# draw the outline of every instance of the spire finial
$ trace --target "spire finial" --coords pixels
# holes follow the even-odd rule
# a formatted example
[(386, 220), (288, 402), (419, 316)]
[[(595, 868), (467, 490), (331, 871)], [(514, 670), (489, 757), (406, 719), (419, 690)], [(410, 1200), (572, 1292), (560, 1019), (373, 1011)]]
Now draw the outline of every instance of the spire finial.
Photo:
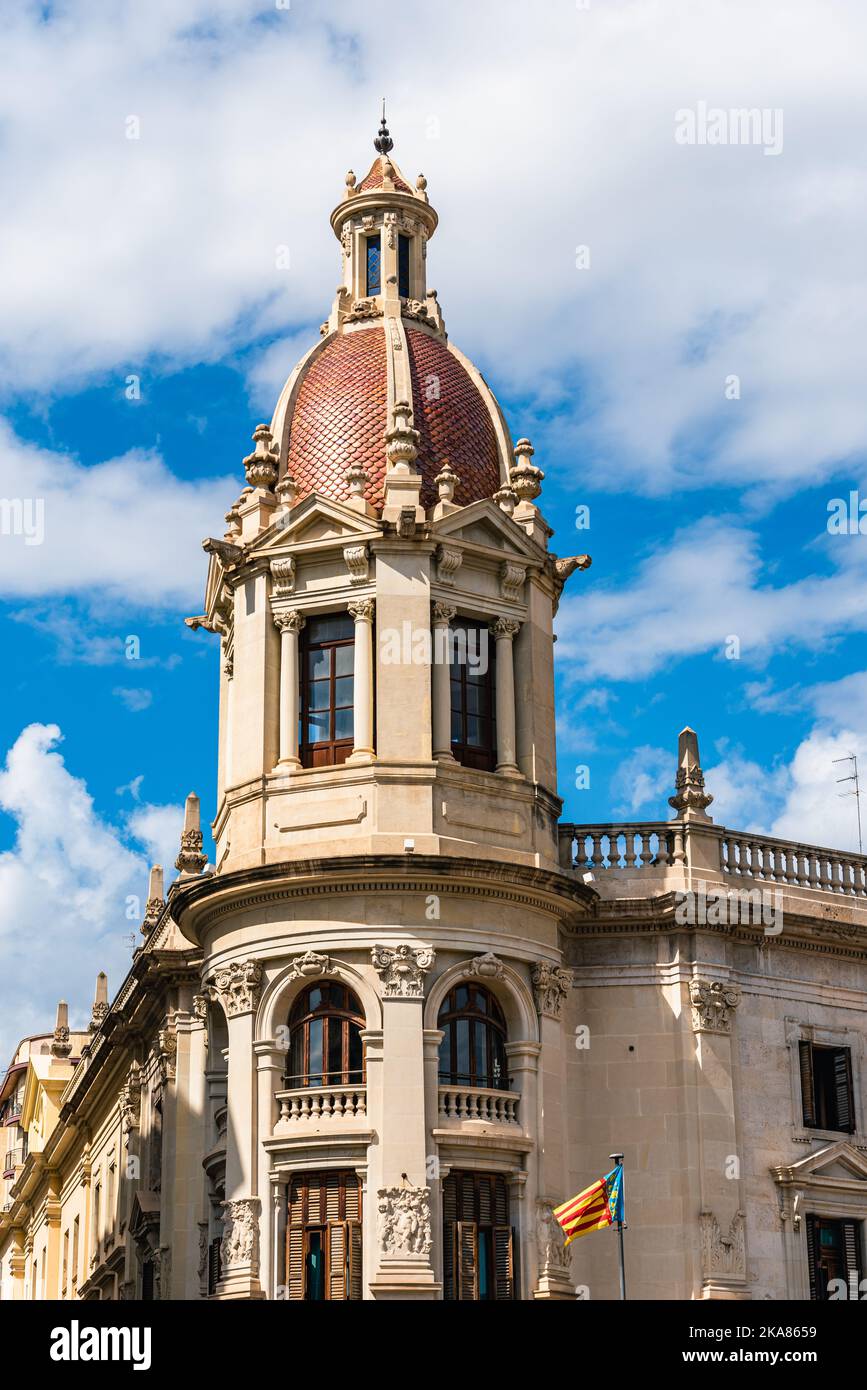
[(385, 106), (385, 98), (383, 98), (382, 109), (382, 117), (378, 134), (374, 141), (374, 147), (380, 155), (387, 155), (393, 148), (394, 143), (390, 136), (386, 123)]

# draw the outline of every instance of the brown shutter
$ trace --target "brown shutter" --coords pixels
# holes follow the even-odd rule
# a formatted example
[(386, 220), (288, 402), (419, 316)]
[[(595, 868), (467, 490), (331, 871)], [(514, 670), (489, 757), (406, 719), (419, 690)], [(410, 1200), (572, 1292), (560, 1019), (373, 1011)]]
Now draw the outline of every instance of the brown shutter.
[(814, 1081), (813, 1073), (812, 1042), (801, 1040), (799, 1044), (801, 1084), (803, 1116), (803, 1122), (806, 1127), (816, 1127), (816, 1121)]
[(510, 1300), (514, 1298), (513, 1235), (512, 1228), (505, 1226), (494, 1226), (493, 1233), (495, 1291), (495, 1300)]
[(851, 1059), (851, 1051), (848, 1047), (836, 1050), (834, 1056), (834, 1072), (837, 1127), (842, 1131), (851, 1133), (855, 1131)]
[(810, 1300), (817, 1300), (816, 1258), (817, 1236), (814, 1217), (808, 1215), (806, 1219), (806, 1237), (809, 1277)]
[(461, 1221), (456, 1224), (456, 1241), (458, 1253), (458, 1298), (462, 1301), (474, 1301), (478, 1300), (477, 1277), (477, 1226), (475, 1222)]
[(362, 1227), (359, 1221), (349, 1221), (348, 1226), (349, 1284), (348, 1297), (352, 1300), (361, 1300), (363, 1296)]
[(342, 1301), (347, 1298), (348, 1270), (348, 1262), (347, 1225), (341, 1222), (331, 1222), (328, 1227), (327, 1253), (328, 1257), (327, 1279), (328, 1293), (330, 1301)]
[(345, 1216), (348, 1221), (360, 1221), (361, 1214), (360, 1181), (354, 1173), (348, 1173), (345, 1180)]
[(221, 1239), (218, 1235), (211, 1240), (208, 1255), (208, 1288), (209, 1294), (214, 1294), (221, 1275)]
[(842, 1223), (843, 1231), (843, 1240), (846, 1268), (847, 1295), (851, 1297), (859, 1298), (860, 1294), (861, 1262), (860, 1257), (859, 1223), (845, 1219)]
[(303, 1300), (304, 1292), (304, 1243), (303, 1228), (299, 1225), (289, 1227), (287, 1231), (287, 1297), (291, 1300)]
[(456, 1299), (456, 1273), (455, 1264), (456, 1242), (456, 1222), (445, 1220), (443, 1230), (443, 1296), (445, 1301), (451, 1301)]
[(326, 1189), (326, 1203), (325, 1220), (330, 1221), (336, 1221), (340, 1219), (340, 1203), (341, 1173), (328, 1173), (324, 1178), (324, 1185)]

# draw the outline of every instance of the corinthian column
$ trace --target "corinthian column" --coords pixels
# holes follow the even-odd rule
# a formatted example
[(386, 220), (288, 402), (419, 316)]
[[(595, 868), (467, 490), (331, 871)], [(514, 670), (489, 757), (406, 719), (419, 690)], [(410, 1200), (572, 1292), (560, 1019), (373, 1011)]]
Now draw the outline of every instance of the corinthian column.
[(449, 625), (456, 613), (456, 608), (438, 601), (432, 607), (432, 632), (433, 640), (432, 663), (432, 697), (433, 759), (454, 762), (454, 757), (451, 751), (451, 711), (449, 646), (448, 641)]
[(353, 617), (355, 625), (354, 658), (354, 732), (352, 753), (347, 761), (351, 763), (371, 763), (374, 755), (373, 736), (373, 638), (372, 634), (375, 604), (373, 599), (362, 599), (348, 605), (348, 612)]
[(274, 622), (281, 634), (279, 736), (279, 759), (277, 770), (290, 771), (301, 766), (298, 750), (299, 688), (299, 660), (298, 655), (299, 635), (305, 625), (305, 618), (295, 610), (281, 610), (274, 613)]
[(516, 620), (500, 617), (490, 624), (490, 632), (496, 643), (496, 680), (497, 772), (512, 776), (521, 776), (516, 759), (516, 721), (513, 655), (513, 641), (520, 628), (520, 623)]

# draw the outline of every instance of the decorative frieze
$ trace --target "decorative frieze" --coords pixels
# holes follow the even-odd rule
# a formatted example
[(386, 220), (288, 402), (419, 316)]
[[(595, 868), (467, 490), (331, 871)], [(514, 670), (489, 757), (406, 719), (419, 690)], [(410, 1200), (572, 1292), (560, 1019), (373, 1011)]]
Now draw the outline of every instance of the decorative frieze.
[(705, 1032), (723, 1034), (730, 1034), (734, 1012), (741, 1000), (741, 992), (738, 986), (729, 982), (694, 979), (690, 983), (690, 999), (692, 1007), (692, 1027), (694, 1032)]
[(700, 1215), (700, 1231), (702, 1266), (704, 1277), (710, 1279), (721, 1277), (729, 1279), (744, 1279), (746, 1275), (745, 1248), (745, 1214), (741, 1211), (737, 1211), (731, 1221), (728, 1233), (724, 1235), (716, 1214), (704, 1211)]
[(423, 998), (424, 976), (435, 962), (435, 953), (431, 947), (413, 947), (405, 943), (393, 948), (374, 945), (371, 951), (371, 960), (382, 981), (384, 998)]
[(174, 1080), (176, 1075), (177, 1053), (177, 1035), (174, 1017), (170, 1016), (166, 1021), (166, 1026), (158, 1031), (157, 1058), (160, 1075), (164, 1085)]
[(351, 584), (355, 585), (368, 583), (369, 577), (369, 553), (368, 546), (364, 544), (355, 546), (348, 546), (343, 549), (343, 557), (348, 570)]
[(263, 973), (261, 964), (253, 959), (242, 962), (235, 962), (218, 970), (210, 977), (209, 984), (219, 997), (228, 1018), (255, 1011), (260, 995)]
[(221, 1268), (224, 1273), (241, 1267), (257, 1269), (259, 1250), (259, 1215), (260, 1202), (258, 1198), (245, 1198), (223, 1202), (223, 1236), (221, 1244)]
[(572, 984), (572, 974), (568, 969), (556, 966), (544, 959), (535, 965), (532, 972), (532, 980), (537, 1011), (541, 1014), (556, 1019), (561, 1019), (563, 1006)]
[(132, 1131), (140, 1127), (141, 1069), (137, 1062), (133, 1060), (126, 1078), (120, 1090), (119, 1105), (122, 1126), (124, 1133), (128, 1135)]
[(408, 1185), (378, 1189), (377, 1195), (378, 1227), (380, 1247), (383, 1254), (389, 1256), (428, 1255), (432, 1246), (430, 1195), (428, 1187), (415, 1187)]

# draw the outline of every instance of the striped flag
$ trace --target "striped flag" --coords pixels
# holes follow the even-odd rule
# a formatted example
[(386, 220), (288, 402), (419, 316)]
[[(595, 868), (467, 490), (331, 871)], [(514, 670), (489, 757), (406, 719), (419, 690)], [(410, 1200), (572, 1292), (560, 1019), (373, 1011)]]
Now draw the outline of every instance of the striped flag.
[(574, 1239), (623, 1220), (623, 1200), (622, 1167), (618, 1166), (604, 1177), (599, 1179), (578, 1195), (554, 1209), (554, 1215), (566, 1234), (566, 1247)]

